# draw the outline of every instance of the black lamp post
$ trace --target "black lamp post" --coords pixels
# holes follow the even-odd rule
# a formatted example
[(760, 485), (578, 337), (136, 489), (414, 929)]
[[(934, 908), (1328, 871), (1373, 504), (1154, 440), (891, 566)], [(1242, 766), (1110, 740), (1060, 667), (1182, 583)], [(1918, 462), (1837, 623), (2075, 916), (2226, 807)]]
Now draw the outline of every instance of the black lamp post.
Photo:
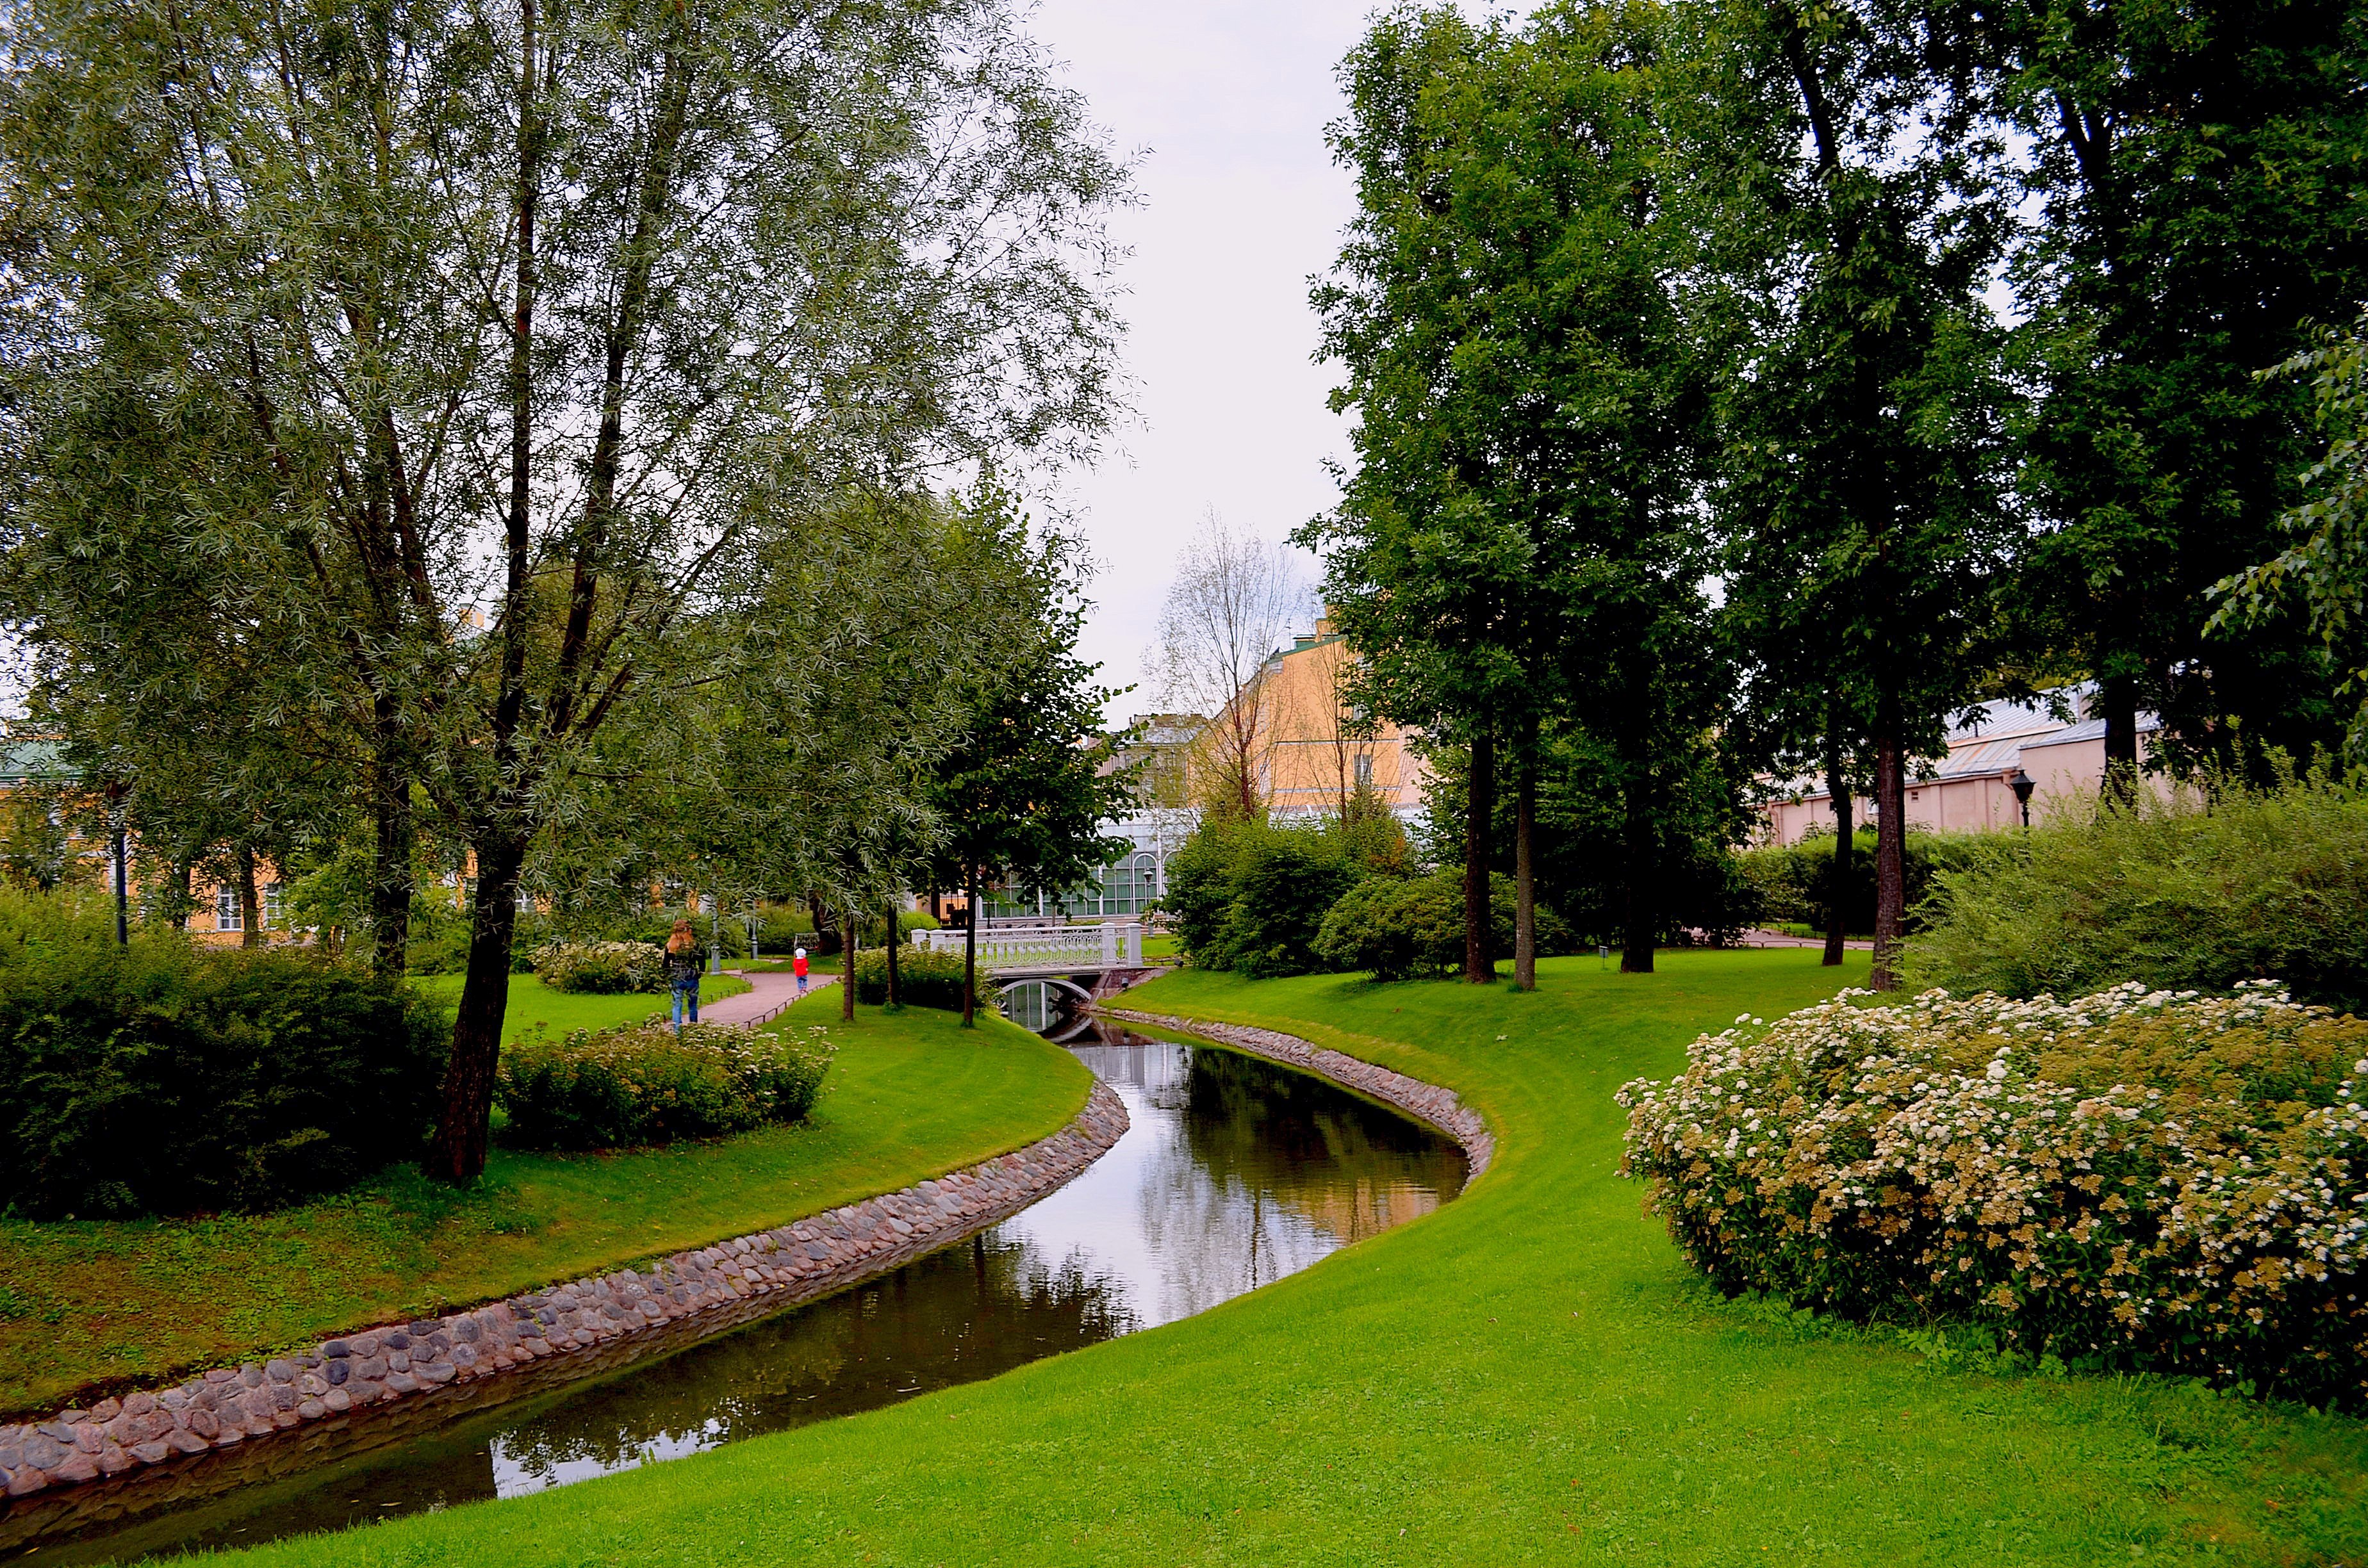
[(2030, 801), (2035, 789), (2035, 781), (2018, 767), (2006, 775), (2006, 781), (2017, 799), (2020, 806), (2022, 825), (2026, 830), (2031, 826)]

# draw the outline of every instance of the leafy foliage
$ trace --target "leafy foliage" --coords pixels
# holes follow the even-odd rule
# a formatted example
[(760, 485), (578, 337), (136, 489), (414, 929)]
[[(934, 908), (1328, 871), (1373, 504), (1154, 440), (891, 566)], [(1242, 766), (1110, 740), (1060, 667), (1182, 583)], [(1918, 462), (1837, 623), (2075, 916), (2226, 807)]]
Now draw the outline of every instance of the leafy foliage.
[[(1875, 836), (1874, 829), (1861, 827), (1854, 835), (1852, 866), (1846, 889), (1835, 888), (1834, 835), (1813, 834), (1790, 846), (1764, 846), (1744, 850), (1732, 858), (1757, 901), (1760, 919), (1826, 926), (1839, 890), (1847, 932), (1861, 937), (1873, 930), (1875, 892), (1867, 869)], [(1943, 873), (1986, 864), (1993, 858), (2014, 853), (2015, 840), (2004, 835), (1939, 833), (1911, 829), (1904, 835), (1902, 847), (1907, 929), (1921, 930), (1926, 912), (1920, 907)]]
[(655, 993), (666, 989), (664, 948), (649, 942), (553, 942), (534, 949), (530, 961), (542, 983), (560, 992), (595, 994)]
[(1334, 903), (1359, 881), (1402, 863), (1403, 840), (1367, 824), (1285, 828), (1256, 822), (1213, 823), (1197, 832), (1167, 862), (1168, 890), (1162, 905), (1175, 922), (1183, 948), (1198, 968), (1230, 969), (1260, 977), (1309, 972), (1325, 966), (1315, 949), (1317, 933)]
[(1686, 1071), (1668, 1085), (1637, 1079), (1619, 1096), (1630, 1111), (1626, 1169), (1653, 1182), (1653, 1201), (1688, 1257), (1724, 1290), (1759, 1289), (1860, 1319), (1972, 1319), (2034, 1358), (2210, 1375), (2316, 1402), (2368, 1403), (2368, 1308), (2359, 1290), (2368, 1267), (2368, 1022), (2293, 1004), (2274, 983), (2259, 982), (2222, 999), (2123, 985), (2067, 1002), (1927, 994), (1896, 1007), (1862, 1008), (1853, 992), (1767, 1025), (1753, 1017), (1692, 1043)]
[(2226, 784), (2214, 798), (2190, 791), (2161, 798), (2144, 790), (2133, 804), (2059, 815), (1954, 869), (1938, 869), (1925, 913), (1928, 928), (1910, 947), (1903, 970), (1914, 983), (2020, 996), (2079, 991), (2130, 979), (2160, 988), (2221, 989), (2252, 978), (2281, 977), (2309, 1001), (2368, 1013), (2368, 797), (2353, 785), (2313, 776), (2263, 791)]
[(597, 1032), (578, 1030), (558, 1040), (529, 1040), (504, 1051), (496, 1092), (510, 1119), (507, 1140), (524, 1148), (579, 1150), (643, 1146), (747, 1131), (768, 1123), (798, 1120), (813, 1108), (832, 1054), (825, 1029), (809, 1027), (802, 1039), (712, 1024), (687, 1026), (678, 1032), (663, 1023)]
[[(899, 950), (897, 967), (899, 999), (905, 1005), (960, 1011), (963, 999), (964, 963), (961, 956), (906, 946)], [(885, 949), (860, 949), (854, 960), (854, 981), (858, 1000), (867, 1005), (882, 1005), (887, 1000), (887, 969)]]
[[(1443, 975), (1454, 970), (1463, 960), (1463, 898), (1461, 873), (1442, 871), (1417, 879), (1369, 878), (1351, 888), (1327, 910), (1312, 947), (1323, 967), (1343, 971), (1368, 971), (1376, 982)], [(1490, 909), (1495, 938), (1500, 949), (1510, 944), (1515, 916), (1515, 889), (1511, 879), (1498, 873), (1490, 879)], [(1535, 914), (1538, 950), (1542, 957), (1570, 952), (1575, 940), (1569, 926), (1547, 904), (1540, 903)]]
[(401, 986), (284, 949), (217, 953), (195, 949), (171, 931), (142, 931), (127, 949), (51, 933), (48, 938), (21, 937), (0, 960), (0, 1206), (37, 1219), (266, 1209), (346, 1187), (392, 1162), (416, 1157), (431, 1121), (449, 1017)]

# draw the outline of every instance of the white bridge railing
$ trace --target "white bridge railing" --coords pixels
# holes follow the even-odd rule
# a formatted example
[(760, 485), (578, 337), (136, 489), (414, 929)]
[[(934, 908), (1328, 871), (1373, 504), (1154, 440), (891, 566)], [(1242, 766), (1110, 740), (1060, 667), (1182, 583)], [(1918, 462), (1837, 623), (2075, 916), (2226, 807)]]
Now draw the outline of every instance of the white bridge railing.
[[(1142, 965), (1143, 926), (1137, 923), (1107, 922), (1073, 925), (992, 926), (981, 928), (976, 940), (979, 966), (992, 971), (1134, 967)], [(913, 931), (913, 945), (930, 951), (960, 955), (964, 949), (965, 931), (951, 927)]]

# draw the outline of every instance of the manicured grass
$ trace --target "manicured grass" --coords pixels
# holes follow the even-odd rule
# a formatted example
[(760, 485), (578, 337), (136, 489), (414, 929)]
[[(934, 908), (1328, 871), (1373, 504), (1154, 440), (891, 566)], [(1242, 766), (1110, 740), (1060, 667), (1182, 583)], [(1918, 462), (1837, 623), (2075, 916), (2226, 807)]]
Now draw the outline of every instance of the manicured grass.
[[(594, 994), (564, 993), (544, 985), (534, 974), (512, 975), (502, 1038), (506, 1045), (531, 1033), (564, 1034), (579, 1028), (601, 1028), (667, 1015), (670, 1000), (663, 994)], [(420, 977), (412, 983), (419, 991), (449, 1006), (458, 1002), (464, 978), (456, 974)], [(700, 982), (700, 999), (703, 1004), (747, 992), (748, 982), (731, 975), (703, 975)]]
[(261, 1551), (285, 1563), (877, 1562), (904, 1564), (1458, 1563), (1893, 1564), (2361, 1562), (2368, 1552), (2368, 1436), (2359, 1421), (2288, 1413), (2142, 1381), (2007, 1379), (1940, 1371), (1888, 1341), (1790, 1330), (1702, 1291), (1616, 1169), (1622, 1117), (1611, 1096), (1629, 1076), (1669, 1073), (1697, 1028), (1808, 1003), (1838, 983), (1811, 950), (1668, 955), (1653, 977), (1604, 972), (1593, 958), (1543, 963), (1538, 994), (1427, 983), (1384, 987), (1326, 977), (1261, 983), (1188, 971), (1133, 994), (1140, 1007), (1269, 1022), (1459, 1089), (1501, 1133), (1499, 1163), (1455, 1204), (1199, 1317), (894, 1407), (512, 1502), (476, 1506)]
[(1180, 956), (1180, 937), (1172, 935), (1147, 937), (1143, 940), (1142, 954), (1146, 960), (1174, 959)]
[(852, 1027), (838, 1023), (835, 990), (792, 1008), (788, 1025), (826, 1024), (839, 1049), (810, 1122), (718, 1142), (613, 1154), (562, 1155), (496, 1152), (483, 1184), (463, 1195), (395, 1170), (360, 1190), (292, 1211), (174, 1222), (40, 1224), (0, 1219), (0, 1411), (47, 1411), (92, 1383), (139, 1382), (313, 1341), (342, 1329), (440, 1311), (732, 1236), (908, 1184), (1024, 1144), (1055, 1131), (1082, 1107), (1091, 1080), (1073, 1056), (994, 1017), (966, 1035), (950, 1013), (914, 1008), (894, 1016), (862, 1008)]

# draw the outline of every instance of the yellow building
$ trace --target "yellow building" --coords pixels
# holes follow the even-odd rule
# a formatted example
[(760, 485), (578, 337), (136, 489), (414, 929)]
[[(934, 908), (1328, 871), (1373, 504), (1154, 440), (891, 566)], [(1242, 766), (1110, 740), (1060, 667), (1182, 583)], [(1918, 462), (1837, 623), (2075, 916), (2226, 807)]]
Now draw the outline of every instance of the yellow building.
[(1255, 716), (1246, 728), (1253, 778), (1272, 818), (1338, 815), (1361, 787), (1367, 787), (1402, 821), (1419, 813), (1429, 770), (1414, 747), (1419, 733), (1371, 718), (1348, 699), (1346, 688), (1355, 656), (1327, 618), (1267, 661), (1247, 696)]

